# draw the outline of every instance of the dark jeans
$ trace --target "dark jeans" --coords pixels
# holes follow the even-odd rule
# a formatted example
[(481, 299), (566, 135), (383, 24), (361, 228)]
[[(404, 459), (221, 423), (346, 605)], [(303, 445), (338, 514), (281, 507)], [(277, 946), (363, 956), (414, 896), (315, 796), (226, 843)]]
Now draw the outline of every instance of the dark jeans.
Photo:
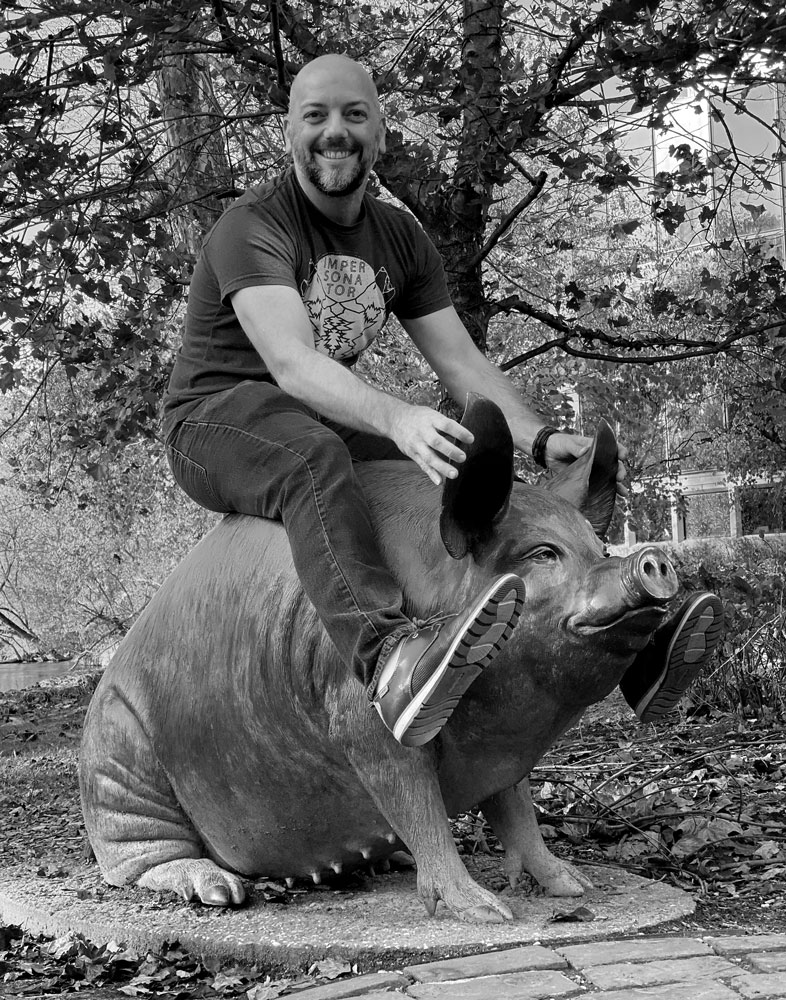
[(228, 390), (208, 396), (174, 431), (166, 445), (174, 478), (190, 497), (207, 509), (221, 513), (236, 512), (280, 520), (286, 529), (298, 577), (342, 659), (350, 665), (367, 690), (372, 686), (380, 655), (414, 625), (402, 612), (402, 592), (386, 568), (372, 529), (369, 511), (353, 469), (353, 462), (406, 458), (391, 441), (325, 420), (304, 404), (268, 382), (245, 381)]

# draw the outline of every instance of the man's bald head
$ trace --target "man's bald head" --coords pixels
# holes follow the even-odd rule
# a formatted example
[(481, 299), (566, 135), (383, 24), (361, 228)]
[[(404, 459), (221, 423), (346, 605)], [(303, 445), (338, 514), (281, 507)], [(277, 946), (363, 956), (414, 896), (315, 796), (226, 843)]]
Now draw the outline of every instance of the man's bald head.
[(373, 80), (367, 70), (357, 62), (344, 55), (329, 54), (319, 57), (306, 64), (295, 77), (291, 86), (289, 104), (290, 116), (303, 100), (305, 95), (325, 89), (351, 88), (364, 97), (379, 115), (379, 102), (377, 90)]

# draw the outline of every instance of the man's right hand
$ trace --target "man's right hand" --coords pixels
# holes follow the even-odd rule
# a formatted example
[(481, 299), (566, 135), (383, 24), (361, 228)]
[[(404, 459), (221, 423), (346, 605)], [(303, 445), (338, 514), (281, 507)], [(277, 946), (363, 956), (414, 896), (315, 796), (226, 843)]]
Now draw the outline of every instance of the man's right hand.
[(242, 288), (232, 295), (232, 304), (243, 329), (283, 391), (303, 401), (324, 416), (350, 427), (390, 438), (405, 456), (413, 460), (437, 486), (458, 474), (451, 462), (459, 464), (466, 458), (460, 444), (472, 444), (473, 434), (457, 422), (429, 407), (413, 405), (371, 386), (333, 358), (316, 350), (311, 322), (297, 290), (288, 286), (265, 285)]
[(389, 436), (403, 453), (417, 464), (436, 485), (441, 485), (445, 478), (456, 478), (458, 470), (451, 462), (460, 464), (467, 457), (460, 444), (470, 445), (474, 439), (471, 432), (454, 420), (429, 407), (409, 404), (403, 404), (402, 408), (397, 408)]

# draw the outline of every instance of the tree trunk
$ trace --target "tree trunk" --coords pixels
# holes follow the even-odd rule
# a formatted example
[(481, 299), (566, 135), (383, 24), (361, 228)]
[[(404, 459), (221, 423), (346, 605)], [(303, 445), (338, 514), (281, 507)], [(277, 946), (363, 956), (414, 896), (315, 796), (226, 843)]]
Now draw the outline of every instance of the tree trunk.
[(211, 88), (206, 57), (178, 51), (176, 42), (163, 55), (162, 66), (158, 74), (158, 85), (163, 117), (167, 124), (168, 176), (173, 219), (181, 237), (195, 256), (202, 240), (227, 205), (229, 196), (234, 195), (234, 179), (221, 126), (224, 117), (216, 102)]
[(453, 177), (443, 194), (443, 210), (432, 214), (431, 234), (444, 259), (447, 277), (454, 304), (476, 345), (485, 352), (491, 311), (483, 289), (481, 264), (476, 260), (483, 245), (493, 194), (495, 176), (499, 176), (503, 154), (499, 140), (501, 92), (501, 74), (500, 67), (503, 19), (502, 0), (464, 0), (462, 60), (459, 76), (464, 95), (461, 138)]

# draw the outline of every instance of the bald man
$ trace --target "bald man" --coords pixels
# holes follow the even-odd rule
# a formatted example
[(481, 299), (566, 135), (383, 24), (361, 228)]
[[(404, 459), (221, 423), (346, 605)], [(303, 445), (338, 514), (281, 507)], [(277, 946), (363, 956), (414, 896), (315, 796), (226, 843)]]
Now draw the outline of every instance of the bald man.
[[(433, 739), (448, 719), (458, 699), (508, 639), (521, 612), (525, 589), (517, 574), (502, 574), (459, 608), (442, 608), (443, 615), (418, 628), (402, 611), (402, 593), (385, 566), (373, 534), (369, 512), (352, 469), (352, 462), (409, 458), (436, 484), (455, 475), (473, 439), (470, 431), (430, 407), (414, 405), (370, 385), (352, 372), (356, 360), (393, 312), (454, 398), (462, 402), (473, 390), (495, 401), (505, 414), (516, 445), (549, 469), (571, 462), (589, 445), (588, 439), (558, 432), (529, 409), (508, 379), (477, 350), (452, 306), (438, 252), (410, 214), (366, 194), (369, 173), (385, 144), (385, 130), (374, 83), (360, 64), (331, 54), (311, 61), (294, 79), (284, 133), (293, 164), (278, 178), (248, 191), (226, 211), (207, 236), (191, 282), (184, 336), (163, 408), (168, 457), (176, 480), (194, 500), (212, 511), (239, 512), (282, 520), (287, 531), (295, 567), (305, 590), (342, 659), (355, 674), (388, 729), (403, 746), (419, 746)], [(702, 606), (702, 633), (710, 647), (720, 618)], [(670, 668), (645, 697), (658, 700), (677, 674)]]

